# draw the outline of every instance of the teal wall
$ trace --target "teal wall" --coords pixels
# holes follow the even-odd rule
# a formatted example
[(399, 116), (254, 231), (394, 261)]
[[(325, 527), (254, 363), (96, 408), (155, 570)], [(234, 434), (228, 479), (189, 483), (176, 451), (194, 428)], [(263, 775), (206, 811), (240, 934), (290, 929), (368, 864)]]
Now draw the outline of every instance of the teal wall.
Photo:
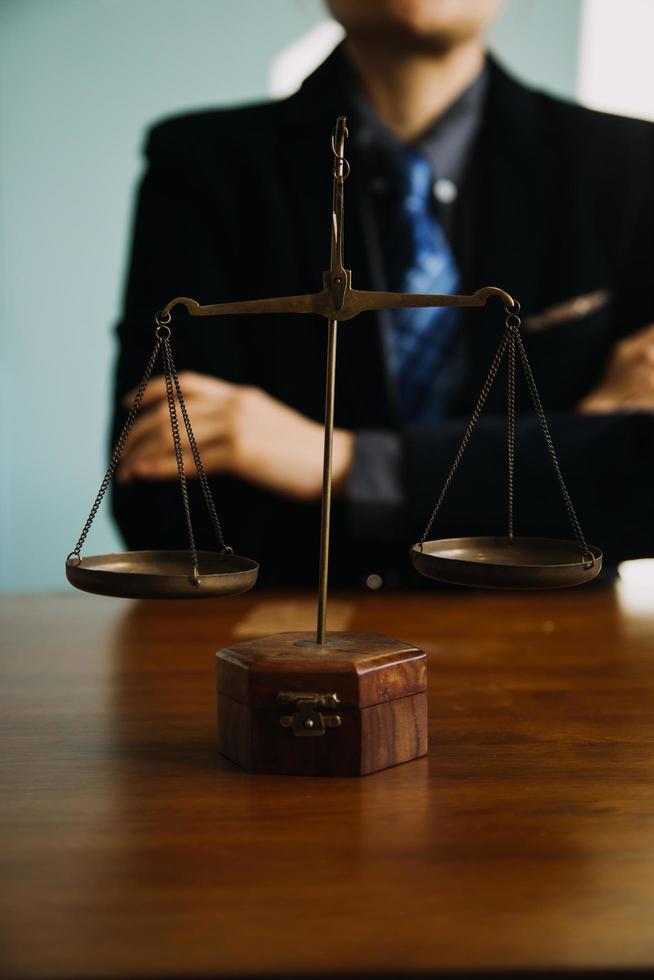
[[(133, 191), (141, 166), (142, 132), (150, 120), (181, 109), (245, 101), (265, 97), (270, 62), (278, 51), (322, 19), (320, 0), (0, 0), (0, 462), (0, 589), (6, 592), (63, 588), (63, 559), (75, 541), (101, 479), (104, 465), (113, 346), (112, 329), (118, 315)], [(567, 95), (574, 92), (579, 11), (578, 0), (513, 0), (493, 32), (493, 45), (521, 76)], [(120, 546), (106, 508), (100, 512), (88, 543), (92, 553)]]
[(503, 12), (491, 32), (490, 39), (492, 47), (517, 76), (533, 85), (565, 98), (574, 98), (577, 87), (577, 69), (582, 7), (582, 0), (512, 0), (505, 4)]

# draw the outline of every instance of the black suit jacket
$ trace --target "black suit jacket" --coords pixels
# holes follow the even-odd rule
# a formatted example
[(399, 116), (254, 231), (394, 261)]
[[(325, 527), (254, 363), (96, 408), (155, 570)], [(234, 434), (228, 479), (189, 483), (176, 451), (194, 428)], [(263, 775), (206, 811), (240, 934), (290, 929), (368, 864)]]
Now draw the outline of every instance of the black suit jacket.
[[(654, 415), (580, 416), (574, 407), (597, 379), (616, 339), (653, 321), (654, 206), (653, 201), (654, 125), (583, 109), (523, 87), (491, 61), (487, 107), (456, 233), (466, 243), (462, 260), (465, 291), (498, 284), (520, 300), (527, 319), (578, 296), (600, 293), (607, 301), (586, 315), (553, 313), (523, 332), (566, 480), (588, 540), (603, 547), (610, 560), (654, 554), (651, 490), (654, 480)], [(153, 342), (152, 314), (174, 295), (186, 295), (205, 303), (316, 291), (329, 262), (331, 173), (329, 138), (336, 116), (351, 111), (339, 49), (285, 101), (235, 109), (201, 112), (167, 120), (151, 129), (147, 149), (149, 164), (140, 191), (120, 340), (114, 434), (124, 415), (119, 399), (138, 382)], [(419, 536), (447, 472), (502, 330), (502, 308), (492, 302), (488, 310), (468, 312), (463, 330), (466, 369), (448, 421), (401, 430), (406, 494), (405, 517), (384, 540), (360, 540), (343, 500), (334, 504), (331, 581), (356, 584), (372, 571), (417, 584), (408, 564), (407, 546)], [(318, 317), (286, 316), (193, 319), (176, 310), (172, 335), (178, 366), (258, 386), (312, 418), (322, 419), (327, 322)], [(236, 551), (260, 559), (264, 581), (313, 583), (318, 562), (319, 506), (296, 504), (226, 477), (212, 480), (227, 539)], [(432, 536), (504, 532), (505, 456), (504, 387), (500, 382), (492, 394)], [(370, 312), (340, 326), (335, 424), (354, 430), (400, 430), (386, 374), (378, 316)], [(516, 524), (519, 533), (569, 536), (566, 518), (540, 431), (530, 414), (524, 386), (519, 388)], [(186, 545), (178, 486), (144, 482), (115, 488), (114, 513), (130, 548)], [(381, 288), (367, 233), (368, 183), (352, 139), (347, 148), (353, 172), (346, 185), (346, 262), (357, 288)], [(213, 546), (196, 485), (192, 495), (200, 545)]]

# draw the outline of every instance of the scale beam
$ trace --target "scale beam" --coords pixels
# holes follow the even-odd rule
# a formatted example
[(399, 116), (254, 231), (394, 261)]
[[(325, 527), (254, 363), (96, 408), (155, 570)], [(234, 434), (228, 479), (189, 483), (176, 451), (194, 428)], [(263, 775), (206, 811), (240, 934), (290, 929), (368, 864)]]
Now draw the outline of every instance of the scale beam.
[[(177, 297), (169, 301), (158, 314), (161, 323), (167, 323), (173, 309), (183, 305), (192, 316), (217, 316), (251, 314), (316, 314), (331, 320), (344, 321), (352, 319), (363, 312), (384, 309), (446, 307), (474, 308), (483, 307), (489, 299), (495, 296), (502, 300), (507, 307), (513, 308), (516, 302), (509, 293), (497, 287), (491, 286), (483, 287), (468, 295), (419, 294), (356, 290), (351, 288), (351, 271), (339, 269), (336, 275), (330, 271), (324, 273), (325, 288), (319, 293), (208, 305), (200, 305), (196, 300), (186, 297)], [(340, 278), (339, 272), (343, 277), (344, 288), (334, 280)]]

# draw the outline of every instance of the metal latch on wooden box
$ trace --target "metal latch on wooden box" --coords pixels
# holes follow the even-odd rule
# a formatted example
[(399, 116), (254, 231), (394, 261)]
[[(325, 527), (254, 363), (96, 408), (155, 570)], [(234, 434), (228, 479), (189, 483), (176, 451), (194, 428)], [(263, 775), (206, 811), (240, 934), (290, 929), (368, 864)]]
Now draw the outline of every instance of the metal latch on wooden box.
[(324, 714), (320, 709), (337, 707), (340, 702), (337, 693), (325, 694), (306, 692), (291, 692), (286, 691), (278, 693), (276, 699), (279, 704), (292, 706), (296, 709), (294, 713), (280, 716), (280, 726), (293, 729), (293, 734), (297, 737), (311, 737), (324, 735), (327, 728), (333, 728), (341, 726), (341, 717), (337, 714)]

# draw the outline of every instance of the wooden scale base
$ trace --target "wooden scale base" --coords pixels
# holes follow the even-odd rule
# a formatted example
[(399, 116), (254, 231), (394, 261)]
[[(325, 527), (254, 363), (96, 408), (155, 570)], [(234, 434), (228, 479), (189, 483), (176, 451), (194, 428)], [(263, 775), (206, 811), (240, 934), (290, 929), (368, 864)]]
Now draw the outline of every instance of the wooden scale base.
[(424, 756), (427, 752), (427, 663), (425, 653), (417, 648), (375, 633), (329, 632), (321, 645), (317, 645), (315, 632), (290, 632), (246, 641), (221, 650), (216, 655), (219, 752), (251, 773), (300, 775), (361, 776)]

